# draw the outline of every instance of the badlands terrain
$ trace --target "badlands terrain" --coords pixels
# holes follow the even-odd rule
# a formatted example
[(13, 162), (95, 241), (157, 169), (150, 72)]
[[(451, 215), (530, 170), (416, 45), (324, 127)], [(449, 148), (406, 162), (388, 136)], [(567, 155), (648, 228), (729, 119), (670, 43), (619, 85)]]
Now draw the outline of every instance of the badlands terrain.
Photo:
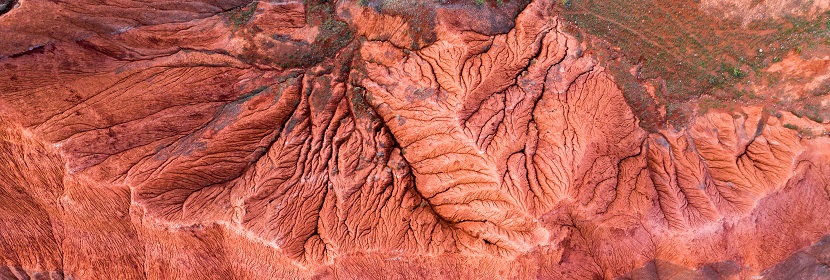
[(0, 0), (0, 279), (830, 279), (830, 0), (710, 0), (688, 1), (626, 0), (318, 0), (296, 1), (264, 0)]

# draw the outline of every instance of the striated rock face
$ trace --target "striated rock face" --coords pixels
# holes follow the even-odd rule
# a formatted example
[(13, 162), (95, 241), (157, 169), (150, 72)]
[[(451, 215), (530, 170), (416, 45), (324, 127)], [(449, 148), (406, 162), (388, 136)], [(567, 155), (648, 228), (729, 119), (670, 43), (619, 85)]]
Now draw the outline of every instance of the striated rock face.
[[(714, 110), (695, 110), (682, 125), (643, 126), (642, 116), (667, 112), (642, 112), (622, 90), (627, 86), (609, 68), (598, 37), (582, 32), (559, 16), (561, 1), (514, 2), (320, 1), (120, 1), (116, 2), (19, 0), (0, 2), (0, 190), (0, 279), (447, 279), (662, 279), (829, 278), (830, 240), (830, 124), (758, 102)], [(807, 59), (794, 54), (762, 71), (801, 77), (775, 86), (754, 86), (760, 94), (799, 88), (799, 81), (810, 81), (811, 102), (830, 105), (822, 86), (829, 78), (827, 52)], [(660, 92), (641, 80), (651, 96)], [(797, 71), (808, 64), (812, 72)]]

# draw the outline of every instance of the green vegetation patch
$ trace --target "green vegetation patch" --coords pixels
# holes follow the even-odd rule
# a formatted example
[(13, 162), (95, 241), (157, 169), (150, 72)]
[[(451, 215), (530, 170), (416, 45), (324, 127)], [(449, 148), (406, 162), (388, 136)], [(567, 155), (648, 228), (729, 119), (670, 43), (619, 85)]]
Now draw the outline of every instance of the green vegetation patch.
[(306, 21), (309, 25), (318, 27), (319, 32), (315, 38), (314, 42), (310, 44), (303, 42), (295, 42), (300, 50), (296, 53), (291, 54), (288, 58), (281, 61), (280, 67), (285, 68), (306, 67), (317, 64), (328, 58), (334, 57), (339, 51), (354, 41), (354, 35), (347, 23), (340, 21), (335, 18), (334, 4), (323, 0), (312, 0), (306, 2)]
[[(788, 52), (811, 49), (817, 46), (830, 44), (829, 13), (823, 14), (812, 20), (795, 17), (754, 22), (745, 27), (741, 22), (719, 18), (712, 13), (699, 10), (696, 4), (683, 1), (631, 0), (570, 0), (559, 3), (563, 17), (586, 32), (604, 40), (612, 46), (618, 47), (622, 62), (613, 59), (603, 60), (610, 64), (637, 66), (640, 70), (634, 78), (638, 82), (648, 82), (659, 87), (657, 97), (660, 104), (680, 104), (707, 95), (725, 99), (748, 98), (746, 91), (750, 83), (769, 75), (761, 70), (780, 59)], [(628, 67), (610, 67), (618, 80), (625, 76), (631, 77)], [(627, 91), (636, 87), (622, 86)], [(673, 108), (666, 108), (670, 115)], [(637, 110), (637, 104), (629, 104)], [(633, 97), (638, 93), (627, 93)], [(674, 116), (666, 116), (668, 120)]]
[(258, 1), (253, 1), (246, 6), (234, 9), (230, 11), (227, 15), (229, 21), (234, 31), (235, 31), (240, 27), (248, 22), (253, 16), (255, 12), (258, 5)]
[(795, 125), (790, 123), (787, 123), (783, 125), (783, 127), (793, 130), (799, 131), (797, 130), (801, 129), (799, 127)]

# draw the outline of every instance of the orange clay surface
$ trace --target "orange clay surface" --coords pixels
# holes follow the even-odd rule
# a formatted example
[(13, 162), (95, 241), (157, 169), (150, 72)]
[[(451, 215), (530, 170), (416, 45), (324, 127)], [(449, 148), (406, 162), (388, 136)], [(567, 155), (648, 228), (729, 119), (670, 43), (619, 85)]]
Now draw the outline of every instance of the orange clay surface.
[[(4, 0), (10, 6), (0, 19), (0, 279), (809, 279), (830, 279), (830, 230), (830, 50), (815, 32), (827, 32), (827, 1), (814, 1), (794, 8), (775, 1), (687, 1), (685, 17), (672, 17), (678, 4), (630, 1), (656, 9), (654, 17), (687, 33), (656, 28), (661, 23), (645, 23), (648, 13), (619, 17), (624, 10), (586, 0), (482, 1), (309, 0), (305, 2), (232, 0), (92, 1)], [(754, 48), (777, 38), (761, 31), (788, 17), (803, 17), (809, 28), (782, 35), (799, 42), (781, 43), (774, 55), (759, 57)], [(760, 37), (719, 53), (730, 41), (707, 42), (712, 21), (695, 25), (696, 17), (730, 23), (728, 33)], [(695, 51), (721, 59), (702, 65)], [(669, 36), (698, 40), (699, 47)], [(604, 33), (597, 26), (617, 22)], [(643, 26), (624, 23), (642, 18)]]

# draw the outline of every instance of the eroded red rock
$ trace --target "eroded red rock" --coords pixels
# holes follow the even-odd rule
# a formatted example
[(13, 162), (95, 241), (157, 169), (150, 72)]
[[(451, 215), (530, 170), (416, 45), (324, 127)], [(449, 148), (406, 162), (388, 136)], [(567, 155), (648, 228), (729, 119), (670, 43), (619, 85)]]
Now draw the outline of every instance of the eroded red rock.
[[(826, 234), (830, 233), (830, 142), (827, 124), (757, 104), (698, 113), (686, 127), (646, 131), (614, 78), (587, 43), (565, 27), (551, 1), (488, 3), (399, 3), (395, 1), (285, 2), (276, 1), (132, 2), (102, 7), (91, 2), (21, 1), (0, 18), (0, 30), (10, 37), (0, 45), (0, 273), (3, 278), (103, 279), (424, 278), (526, 278), (740, 279), (754, 277), (821, 277), (826, 270)], [(792, 58), (768, 70), (792, 73), (799, 60)], [(810, 89), (819, 88), (826, 71), (814, 68)], [(494, 19), (483, 24), (477, 17)]]

